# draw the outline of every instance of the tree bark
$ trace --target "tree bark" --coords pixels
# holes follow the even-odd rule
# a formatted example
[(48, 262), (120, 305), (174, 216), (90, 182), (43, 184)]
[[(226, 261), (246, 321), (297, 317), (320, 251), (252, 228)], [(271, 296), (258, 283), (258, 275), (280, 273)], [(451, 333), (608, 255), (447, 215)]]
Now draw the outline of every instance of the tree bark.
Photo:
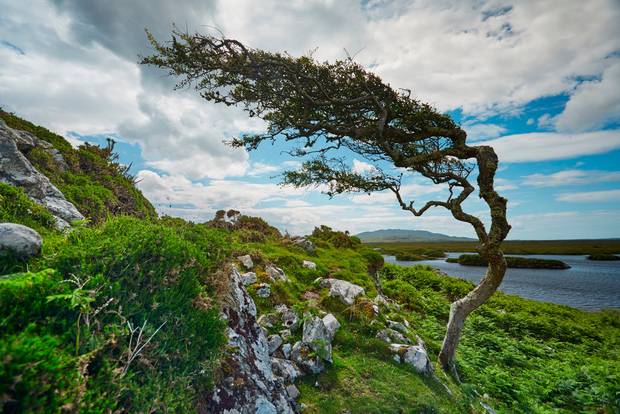
[(451, 373), (458, 381), (458, 376), (455, 364), (455, 356), (457, 347), (459, 342), (466, 317), (486, 301), (497, 289), (501, 283), (505, 274), (507, 265), (502, 253), (498, 249), (492, 253), (488, 253), (488, 268), (485, 276), (476, 288), (471, 291), (464, 297), (452, 303), (445, 337), (438, 358), (444, 370)]

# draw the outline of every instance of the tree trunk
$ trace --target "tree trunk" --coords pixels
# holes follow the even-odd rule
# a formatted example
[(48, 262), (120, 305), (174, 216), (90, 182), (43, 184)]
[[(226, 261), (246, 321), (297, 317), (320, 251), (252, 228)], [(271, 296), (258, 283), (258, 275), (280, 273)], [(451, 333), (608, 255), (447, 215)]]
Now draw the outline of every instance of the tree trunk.
[(455, 364), (455, 354), (460, 338), (465, 319), (473, 311), (485, 302), (497, 289), (502, 281), (506, 271), (506, 262), (502, 254), (499, 250), (488, 254), (488, 268), (485, 276), (478, 286), (470, 292), (464, 297), (452, 303), (445, 337), (438, 358), (444, 370), (451, 373), (458, 381), (458, 377)]

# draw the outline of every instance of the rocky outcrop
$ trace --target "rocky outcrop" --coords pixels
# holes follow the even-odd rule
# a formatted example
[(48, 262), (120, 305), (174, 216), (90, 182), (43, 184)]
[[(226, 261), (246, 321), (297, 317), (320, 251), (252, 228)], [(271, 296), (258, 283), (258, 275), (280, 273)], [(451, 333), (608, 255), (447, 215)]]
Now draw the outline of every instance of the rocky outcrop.
[[(27, 149), (37, 145), (50, 146), (50, 144), (40, 140), (27, 132), (14, 130), (0, 120), (0, 181), (22, 188), (31, 199), (49, 210), (56, 217), (57, 227), (62, 228), (68, 227), (71, 222), (85, 218), (64, 196), (50, 181), (47, 177), (37, 171), (22, 153), (19, 148)], [(56, 152), (56, 158), (62, 158), (61, 154)], [(51, 151), (51, 148), (46, 148)]]
[(26, 258), (39, 255), (41, 251), (42, 239), (38, 232), (26, 226), (12, 223), (0, 223), (0, 257), (5, 256), (13, 256), (21, 258)]
[(337, 298), (347, 305), (353, 305), (357, 296), (365, 294), (365, 290), (360, 286), (343, 280), (330, 278), (320, 280), (320, 286), (330, 288), (329, 295)]
[(257, 313), (255, 303), (246, 291), (238, 271), (233, 270), (230, 277), (228, 294), (223, 304), (222, 313), (228, 323), (228, 345), (232, 352), (224, 357), (222, 363), (226, 367), (221, 371), (227, 373), (218, 382), (212, 394), (208, 396), (203, 403), (199, 404), (201, 413), (252, 414), (256, 413), (271, 414), (289, 414), (297, 412), (294, 400), (289, 394), (282, 379), (274, 375), (267, 338), (257, 322)]

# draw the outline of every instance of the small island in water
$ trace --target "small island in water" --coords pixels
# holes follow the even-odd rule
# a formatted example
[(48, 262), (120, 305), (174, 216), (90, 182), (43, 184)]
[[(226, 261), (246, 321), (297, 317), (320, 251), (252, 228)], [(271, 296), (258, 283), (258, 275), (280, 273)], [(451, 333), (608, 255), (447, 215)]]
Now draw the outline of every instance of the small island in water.
[[(544, 259), (507, 256), (506, 259), (508, 268), (520, 268), (543, 269), (567, 269), (571, 267), (567, 264), (559, 260)], [(446, 259), (447, 262), (460, 264), (466, 266), (487, 266), (487, 262), (479, 254), (464, 254), (456, 258), (450, 258)]]
[(592, 254), (587, 257), (588, 260), (597, 261), (616, 261), (620, 260), (620, 256), (619, 256), (612, 254)]

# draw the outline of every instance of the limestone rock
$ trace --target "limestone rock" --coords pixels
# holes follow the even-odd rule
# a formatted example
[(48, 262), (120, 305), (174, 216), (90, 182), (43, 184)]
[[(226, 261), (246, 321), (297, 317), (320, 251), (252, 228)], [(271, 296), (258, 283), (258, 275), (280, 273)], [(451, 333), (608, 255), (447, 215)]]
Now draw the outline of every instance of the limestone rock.
[(288, 281), (288, 278), (283, 270), (271, 264), (270, 264), (266, 266), (266, 272), (269, 278), (274, 281)]
[(303, 267), (311, 270), (315, 270), (317, 266), (315, 265), (317, 264), (311, 261), (305, 260), (303, 262)]
[(331, 338), (329, 332), (322, 319), (316, 316), (313, 316), (306, 319), (303, 326), (302, 338), (302, 342), (313, 350), (318, 356), (327, 361), (332, 362), (332, 353)]
[(256, 318), (256, 307), (254, 302), (247, 292), (237, 271), (233, 269), (229, 283), (229, 293), (226, 297), (223, 305), (222, 312), (228, 322), (228, 345), (233, 351), (224, 356), (222, 363), (227, 367), (226, 372), (231, 373), (219, 380), (213, 392), (205, 398), (205, 412), (222, 413), (254, 414), (259, 413), (279, 413), (292, 414), (297, 412), (293, 400), (288, 394), (284, 385), (280, 379), (274, 375), (271, 358), (269, 356), (267, 339), (258, 324)]
[(248, 270), (253, 268), (254, 266), (254, 264), (250, 255), (243, 255), (236, 258), (243, 264), (243, 266)]
[(299, 341), (293, 345), (291, 352), (291, 360), (293, 361), (301, 368), (305, 371), (313, 374), (317, 374), (323, 371), (325, 367), (323, 360), (318, 355), (314, 354), (309, 346)]
[(283, 341), (280, 335), (275, 334), (269, 336), (268, 339), (269, 354), (271, 355), (282, 345)]
[(292, 347), (293, 346), (289, 343), (287, 343), (282, 345), (282, 352), (284, 356), (286, 359), (290, 359)]
[(330, 341), (332, 340), (335, 335), (336, 331), (340, 328), (340, 324), (333, 314), (330, 313), (328, 314), (322, 318), (323, 323), (327, 330), (329, 337)]
[(365, 290), (360, 286), (343, 280), (330, 278), (320, 280), (320, 285), (323, 287), (330, 287), (329, 295), (338, 298), (345, 304), (350, 306), (354, 303), (357, 296), (365, 294)]
[(265, 283), (260, 283), (262, 284), (259, 284), (256, 290), (256, 294), (260, 297), (265, 298), (269, 297), (271, 294), (270, 285)]
[(408, 364), (413, 367), (416, 372), (423, 375), (430, 375), (434, 372), (427, 352), (422, 343), (417, 344), (419, 345), (394, 344), (390, 345), (390, 349), (398, 358), (394, 358), (399, 362)]
[(395, 321), (389, 320), (385, 321), (387, 322), (388, 327), (392, 329), (400, 332), (404, 334), (408, 334), (408, 330), (406, 326), (402, 323)]
[(22, 258), (26, 258), (34, 256), (38, 256), (41, 252), (42, 240), (41, 236), (34, 230), (29, 227), (18, 224), (10, 223), (0, 223), (0, 257), (9, 255)]
[(295, 331), (299, 326), (300, 322), (299, 318), (297, 314), (294, 310), (290, 309), (285, 305), (278, 305), (275, 309), (280, 316), (281, 321), (283, 326), (291, 331)]
[(376, 337), (382, 340), (387, 343), (393, 343), (410, 344), (411, 342), (410, 340), (399, 332), (395, 330), (390, 328), (380, 330), (377, 334)]
[(315, 253), (316, 248), (313, 242), (305, 238), (301, 237), (302, 238), (296, 238), (293, 240), (293, 244), (303, 249), (304, 250), (308, 253), (313, 254)]
[(248, 272), (241, 274), (242, 281), (245, 286), (252, 284), (257, 282), (257, 277), (255, 272)]
[(83, 220), (84, 216), (64, 196), (50, 181), (47, 177), (37, 171), (28, 160), (20, 151), (16, 143), (18, 140), (23, 148), (31, 144), (23, 140), (24, 134), (8, 127), (4, 122), (0, 120), (0, 181), (22, 188), (27, 195), (34, 201), (48, 209), (56, 218), (58, 228), (64, 228), (69, 227), (70, 223), (77, 220)]
[(272, 365), (272, 369), (275, 375), (280, 377), (284, 380), (288, 382), (292, 382), (296, 380), (302, 373), (294, 362), (284, 359), (272, 357), (271, 360)]
[(286, 387), (286, 389), (288, 394), (291, 398), (295, 400), (299, 397), (300, 393), (296, 386), (293, 384), (291, 384)]

